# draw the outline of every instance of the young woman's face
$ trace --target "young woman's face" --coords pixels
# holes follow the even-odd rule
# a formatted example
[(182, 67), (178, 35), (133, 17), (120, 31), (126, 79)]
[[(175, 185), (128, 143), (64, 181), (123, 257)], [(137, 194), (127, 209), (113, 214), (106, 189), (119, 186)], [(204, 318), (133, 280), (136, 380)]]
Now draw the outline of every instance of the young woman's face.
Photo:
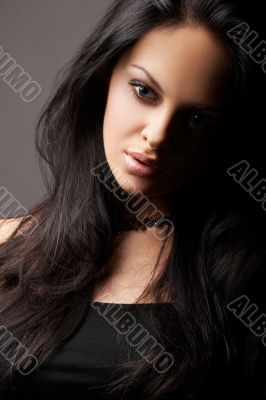
[[(159, 199), (175, 191), (185, 183), (213, 157), (220, 146), (219, 142), (223, 134), (223, 123), (226, 113), (225, 109), (229, 102), (232, 73), (232, 67), (230, 58), (220, 42), (204, 29), (200, 27), (179, 26), (154, 30), (145, 35), (135, 46), (125, 52), (116, 65), (111, 75), (104, 118), (103, 131), (104, 146), (106, 158), (120, 186), (129, 193), (133, 187), (147, 196)], [(144, 153), (148, 157), (156, 159), (161, 169), (150, 171), (146, 168), (143, 172), (143, 166), (127, 155), (128, 152)], [(129, 181), (133, 186), (128, 186)]]

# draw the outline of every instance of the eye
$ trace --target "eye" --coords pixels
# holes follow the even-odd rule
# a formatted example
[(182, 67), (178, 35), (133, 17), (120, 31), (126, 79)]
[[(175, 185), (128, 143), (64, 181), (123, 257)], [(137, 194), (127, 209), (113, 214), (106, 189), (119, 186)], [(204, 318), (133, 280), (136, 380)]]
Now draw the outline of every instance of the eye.
[[(136, 80), (129, 82), (130, 90), (133, 94), (138, 100), (148, 101), (153, 100), (157, 101), (157, 96), (153, 90), (148, 86), (137, 80)], [(149, 96), (149, 94), (152, 94), (152, 96)]]
[(189, 124), (193, 127), (195, 127), (199, 129), (205, 129), (213, 127), (217, 125), (221, 121), (221, 117), (216, 117), (196, 110), (192, 110), (187, 113), (187, 119)]

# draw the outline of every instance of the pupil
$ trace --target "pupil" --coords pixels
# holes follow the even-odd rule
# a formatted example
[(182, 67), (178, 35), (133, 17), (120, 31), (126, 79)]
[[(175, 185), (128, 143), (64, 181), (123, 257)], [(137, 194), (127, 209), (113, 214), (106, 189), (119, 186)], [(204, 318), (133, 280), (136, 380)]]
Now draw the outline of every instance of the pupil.
[(143, 87), (141, 87), (141, 90), (144, 95), (147, 95), (149, 91), (148, 90), (147, 88)]
[(193, 114), (192, 118), (193, 122), (199, 122), (201, 119), (200, 115), (198, 114)]

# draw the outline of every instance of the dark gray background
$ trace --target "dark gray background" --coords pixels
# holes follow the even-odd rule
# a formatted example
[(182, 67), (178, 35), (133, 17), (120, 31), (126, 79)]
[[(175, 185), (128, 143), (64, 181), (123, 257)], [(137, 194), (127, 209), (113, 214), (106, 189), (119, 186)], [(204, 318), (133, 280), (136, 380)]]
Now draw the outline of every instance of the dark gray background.
[(43, 92), (31, 103), (27, 103), (22, 100), (19, 93), (14, 92), (0, 76), (0, 110), (1, 126), (0, 157), (0, 187), (5, 187), (25, 208), (29, 209), (38, 201), (43, 198), (45, 191), (40, 172), (34, 145), (34, 133), (37, 116), (48, 96), (52, 87), (56, 73), (74, 54), (80, 44), (89, 34), (112, 0), (22, 0), (0, 0), (0, 45), (32, 78), (40, 84)]

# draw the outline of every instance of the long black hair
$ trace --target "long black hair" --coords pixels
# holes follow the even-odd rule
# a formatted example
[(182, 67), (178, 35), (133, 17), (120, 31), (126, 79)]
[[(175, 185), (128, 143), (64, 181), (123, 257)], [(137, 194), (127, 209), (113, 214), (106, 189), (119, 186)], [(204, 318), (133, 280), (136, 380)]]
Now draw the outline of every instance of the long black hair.
[[(91, 171), (105, 161), (102, 137), (102, 125), (109, 81), (113, 68), (121, 55), (151, 29), (186, 24), (204, 26), (224, 45), (233, 60), (235, 85), (231, 123), (226, 132), (227, 144), (219, 160), (204, 168), (177, 192), (173, 193), (175, 225), (171, 250), (162, 272), (149, 286), (146, 292), (152, 293), (156, 302), (160, 302), (167, 290), (167, 300), (173, 304), (172, 312), (167, 313), (167, 319), (154, 307), (156, 327), (160, 342), (176, 361), (166, 374), (159, 374), (143, 358), (124, 365), (124, 373), (108, 389), (107, 393), (117, 393), (128, 386), (137, 387), (147, 398), (154, 399), (174, 390), (185, 398), (193, 399), (207, 385), (210, 374), (215, 372), (214, 354), (229, 377), (241, 369), (248, 379), (253, 380), (260, 340), (245, 329), (247, 337), (242, 351), (247, 355), (242, 364), (238, 361), (237, 339), (234, 335), (234, 319), (226, 307), (229, 302), (247, 291), (252, 279), (260, 269), (264, 256), (261, 214), (246, 201), (224, 171), (247, 150), (243, 132), (239, 124), (241, 112), (248, 116), (251, 103), (250, 61), (247, 55), (226, 33), (242, 21), (231, 2), (220, 0), (115, 0), (93, 32), (58, 76), (54, 90), (40, 115), (36, 131), (36, 147), (40, 156), (40, 164), (47, 190), (47, 196), (26, 215), (8, 241), (0, 246), (0, 268), (3, 285), (0, 294), (0, 310), (1, 322), (38, 360), (40, 364), (70, 337), (80, 325), (89, 309), (90, 296), (101, 276), (114, 247), (114, 238), (124, 210), (123, 205)], [(19, 374), (16, 367), (3, 363), (0, 374), (2, 383)]]

